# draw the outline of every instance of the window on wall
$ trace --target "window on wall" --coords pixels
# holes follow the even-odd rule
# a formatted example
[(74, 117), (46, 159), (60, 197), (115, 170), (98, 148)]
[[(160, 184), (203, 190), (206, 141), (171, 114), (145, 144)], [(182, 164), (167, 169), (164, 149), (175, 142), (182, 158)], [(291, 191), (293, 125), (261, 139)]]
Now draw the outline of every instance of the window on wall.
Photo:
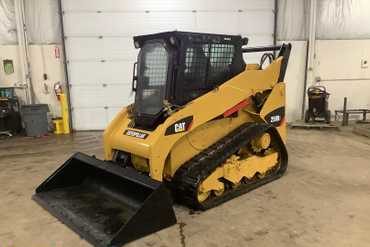
[(13, 60), (5, 59), (7, 60), (3, 60), (3, 68), (6, 75), (9, 75), (14, 73), (14, 69)]

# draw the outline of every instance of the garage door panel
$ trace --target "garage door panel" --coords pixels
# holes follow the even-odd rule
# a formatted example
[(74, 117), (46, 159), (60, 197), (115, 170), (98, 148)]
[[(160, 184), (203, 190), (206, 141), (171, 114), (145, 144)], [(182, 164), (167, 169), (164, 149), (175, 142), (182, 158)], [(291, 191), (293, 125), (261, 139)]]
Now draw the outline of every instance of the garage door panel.
[(97, 130), (104, 129), (108, 123), (107, 119), (107, 115), (106, 110), (102, 107), (98, 107), (100, 108), (74, 108), (72, 111), (72, 120), (73, 128), (77, 130)]
[(66, 11), (94, 11), (98, 10), (103, 11), (141, 11), (145, 10), (160, 11), (170, 11), (197, 10), (201, 9), (210, 10), (245, 9), (258, 8), (268, 8), (273, 9), (274, 5), (274, 0), (233, 0), (231, 5), (229, 1), (219, 0), (155, 0), (157, 1), (149, 0), (103, 0), (63, 0), (63, 9)]
[[(196, 31), (202, 32), (217, 33), (234, 34), (238, 33), (238, 12), (198, 12), (196, 18), (197, 16), (197, 26)], [(224, 20), (228, 20), (227, 22)]]
[(111, 61), (103, 62), (95, 61), (87, 62), (83, 61), (79, 62), (78, 61), (70, 62), (68, 66), (70, 79), (70, 84), (73, 85), (89, 84), (90, 85), (102, 84), (106, 83), (112, 84), (131, 83), (132, 79), (132, 74), (133, 64), (135, 60), (131, 61)]
[(97, 60), (108, 59), (124, 59), (132, 61), (137, 58), (138, 50), (134, 48), (133, 40), (132, 37), (106, 37), (100, 38), (96, 37), (92, 38), (74, 38), (72, 37), (66, 40), (66, 48), (68, 52), (68, 56), (70, 60), (80, 60), (93, 59)]
[(189, 12), (165, 12), (157, 13), (159, 12), (141, 13), (118, 13), (65, 13), (65, 34), (68, 36), (102, 36), (100, 35), (124, 36), (128, 37), (134, 35), (179, 29), (184, 30), (195, 29), (195, 13)]
[(242, 29), (248, 31), (248, 33), (259, 34), (273, 34), (274, 32), (274, 15), (272, 11), (244, 11), (246, 12), (241, 12), (239, 18), (240, 24)]
[(130, 104), (133, 100), (133, 95), (131, 92), (131, 84), (121, 84), (123, 85), (89, 86), (79, 86), (73, 87), (73, 91), (71, 93), (71, 101), (74, 107), (99, 107), (122, 106)]
[(249, 34), (241, 34), (243, 38), (244, 37), (248, 37), (249, 41), (247, 46), (249, 47), (264, 46), (268, 46), (273, 44), (273, 35), (269, 34), (271, 35), (265, 34), (267, 35)]
[(104, 95), (104, 90), (103, 86), (74, 86), (72, 91), (71, 94), (71, 101), (73, 104), (73, 108), (88, 107), (86, 108), (93, 107), (97, 108), (99, 107), (103, 107), (105, 106), (109, 103), (104, 100), (109, 97)]
[[(64, 21), (65, 35), (70, 36), (89, 36), (113, 35), (117, 36), (120, 35), (124, 35), (128, 36), (133, 32), (133, 28), (136, 22), (136, 18), (143, 18), (144, 13), (69, 13), (67, 12), (64, 17)], [(125, 23), (125, 25), (121, 24)]]
[(195, 13), (189, 12), (153, 12), (145, 15), (146, 18), (139, 20), (139, 24), (140, 28), (136, 34), (144, 34), (167, 31), (176, 30), (190, 30), (194, 29), (196, 25), (195, 22)]

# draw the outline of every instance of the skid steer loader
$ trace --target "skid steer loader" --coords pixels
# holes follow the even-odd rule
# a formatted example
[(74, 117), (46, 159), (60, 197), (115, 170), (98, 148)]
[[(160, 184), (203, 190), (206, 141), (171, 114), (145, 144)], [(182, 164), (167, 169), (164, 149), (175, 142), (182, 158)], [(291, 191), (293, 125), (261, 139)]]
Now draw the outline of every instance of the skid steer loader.
[[(105, 161), (77, 152), (38, 187), (33, 197), (39, 204), (95, 246), (118, 246), (174, 224), (176, 219), (172, 206), (172, 198), (194, 209), (209, 209), (280, 177), (287, 167), (285, 108), (285, 89), (284, 78), (291, 48), (290, 43), (279, 46), (247, 48), (247, 39), (240, 36), (182, 32), (175, 31), (134, 37), (134, 46), (140, 50), (133, 71), (132, 90), (136, 92), (134, 104), (124, 107), (111, 122), (104, 132)], [(261, 64), (244, 64), (243, 53), (262, 54)], [(272, 53), (278, 51), (277, 57)]]

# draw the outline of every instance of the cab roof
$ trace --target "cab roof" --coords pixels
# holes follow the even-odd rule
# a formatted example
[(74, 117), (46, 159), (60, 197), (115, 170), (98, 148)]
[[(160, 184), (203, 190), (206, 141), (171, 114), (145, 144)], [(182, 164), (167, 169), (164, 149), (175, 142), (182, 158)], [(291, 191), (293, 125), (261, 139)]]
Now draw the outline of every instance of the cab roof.
[(245, 40), (239, 35), (216, 34), (212, 33), (199, 33), (195, 32), (175, 31), (171, 31), (167, 32), (163, 32), (151, 34), (144, 35), (134, 36), (134, 40), (135, 44), (138, 44), (140, 48), (146, 41), (153, 40), (170, 40), (171, 37), (175, 38), (176, 42), (186, 41), (190, 41), (198, 43), (230, 43), (241, 46), (245, 44)]

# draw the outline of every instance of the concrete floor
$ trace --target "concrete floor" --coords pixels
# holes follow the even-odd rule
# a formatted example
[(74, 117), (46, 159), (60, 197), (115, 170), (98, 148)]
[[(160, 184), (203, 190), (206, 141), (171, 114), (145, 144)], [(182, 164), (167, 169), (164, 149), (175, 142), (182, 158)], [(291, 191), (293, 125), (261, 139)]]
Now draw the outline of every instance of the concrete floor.
[[(187, 208), (177, 205), (175, 209), (179, 224), (127, 245), (131, 247), (157, 246), (185, 247), (248, 246), (279, 247), (316, 246), (355, 247), (370, 246), (370, 139), (355, 135), (348, 131), (312, 131), (295, 129), (289, 131), (289, 139), (288, 148), (290, 156), (288, 172), (283, 178), (206, 212), (192, 214)], [(79, 133), (71, 137), (17, 138), (0, 141), (0, 247), (7, 247), (75, 247), (91, 246), (38, 206), (31, 198), (35, 187), (73, 153), (77, 150), (102, 157), (101, 133)]]

